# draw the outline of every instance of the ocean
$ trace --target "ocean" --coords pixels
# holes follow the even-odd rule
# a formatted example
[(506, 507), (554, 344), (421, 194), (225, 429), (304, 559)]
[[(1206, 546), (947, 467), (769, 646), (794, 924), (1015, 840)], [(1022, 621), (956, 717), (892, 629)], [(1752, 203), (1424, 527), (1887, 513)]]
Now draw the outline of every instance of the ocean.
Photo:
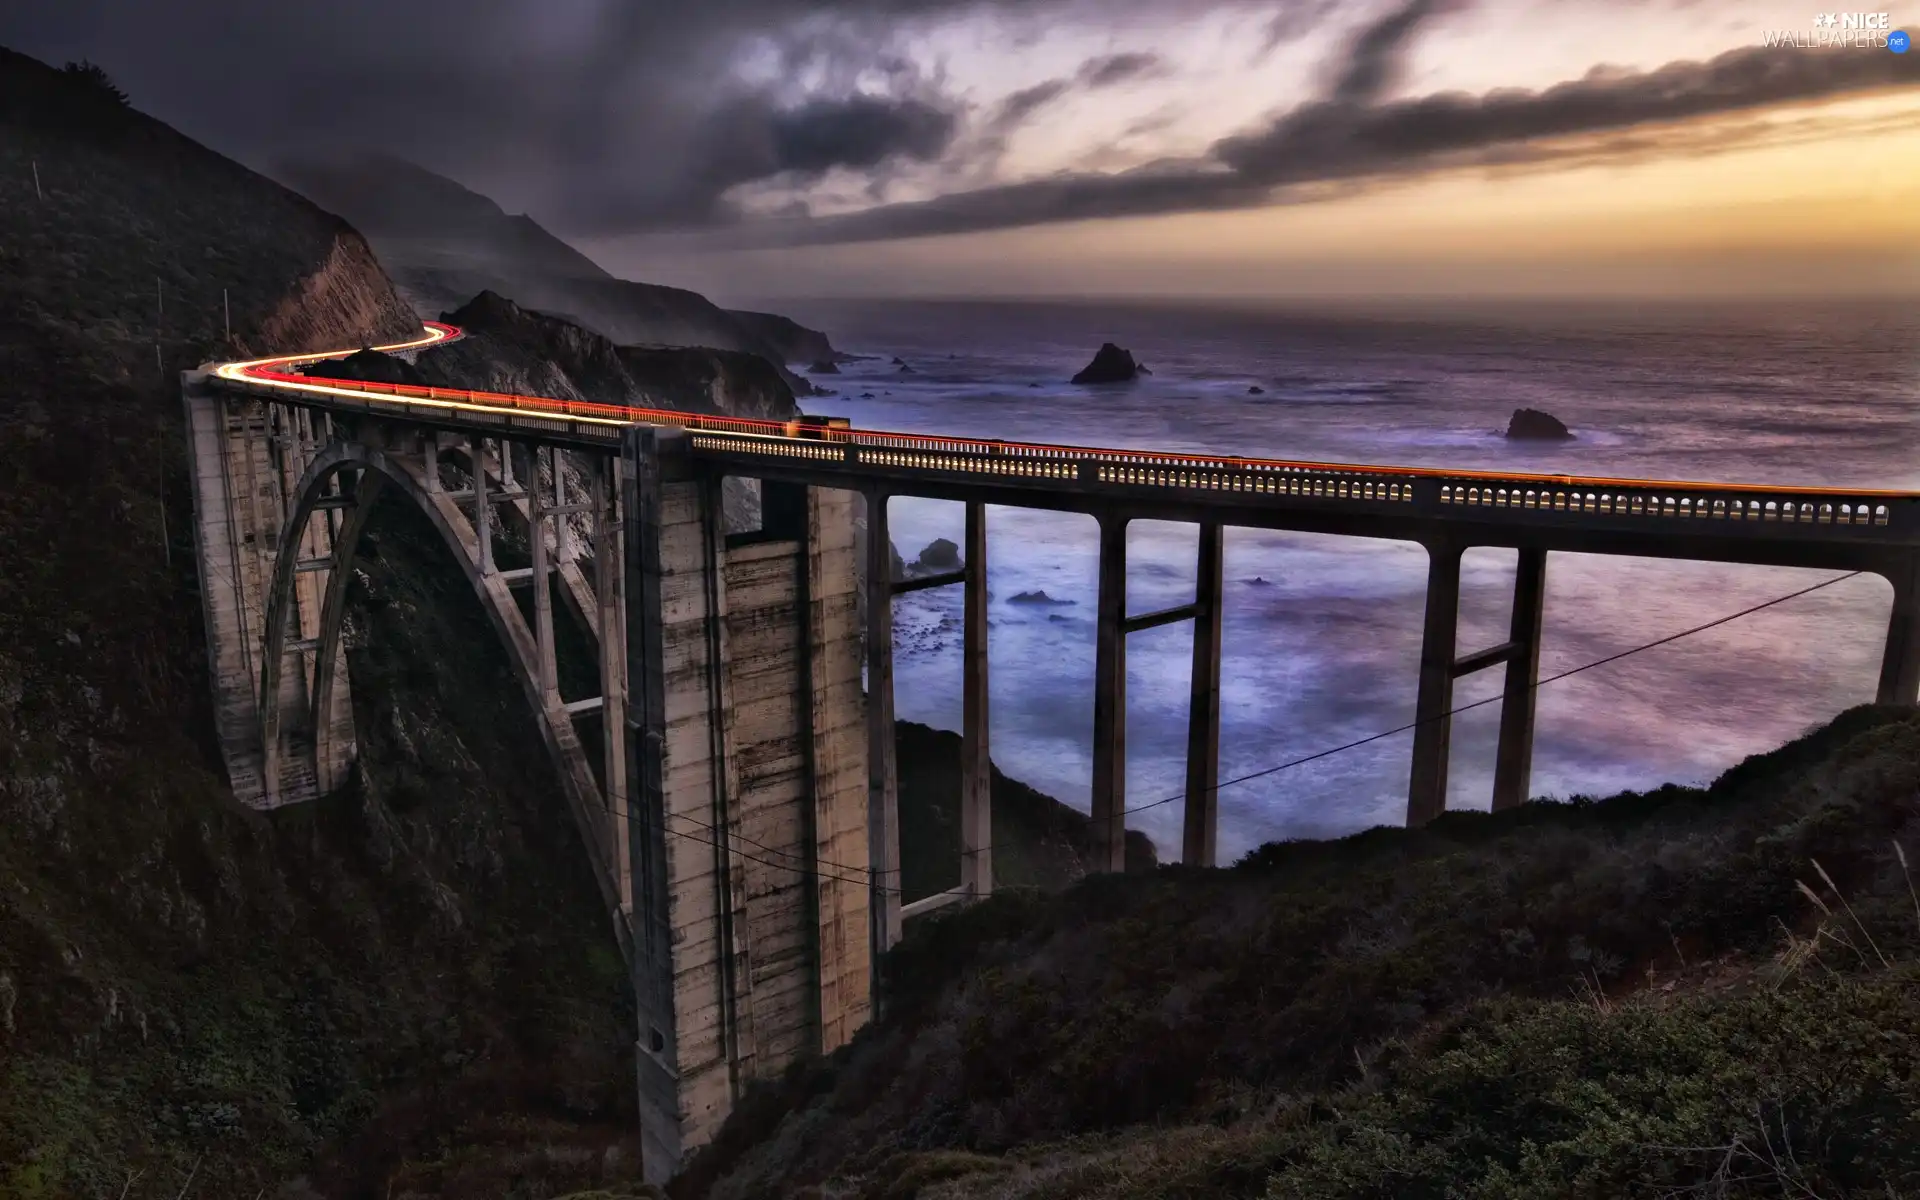
[[(878, 429), (1304, 459), (1728, 481), (1920, 488), (1920, 310), (1908, 303), (1576, 305), (1365, 313), (1246, 305), (935, 302), (787, 302), (785, 309), (865, 359), (818, 381), (841, 392), (804, 406)], [(1563, 798), (1702, 781), (1873, 697), (1892, 591), (1882, 579), (1864, 576), (1541, 688), (1532, 793)], [(1232, 781), (1406, 724), (1413, 718), (1426, 560), (1418, 546), (1354, 538), (1228, 529), (1220, 778)], [(1088, 516), (989, 508), (991, 751), (1001, 770), (1085, 811), (1090, 797), (1096, 526)], [(1541, 674), (1548, 677), (1833, 577), (1831, 572), (1560, 554), (1550, 560)], [(1404, 819), (1411, 733), (1403, 733), (1222, 788), (1220, 861), (1274, 839), (1336, 836)], [(1177, 623), (1128, 638), (1127, 823), (1154, 838), (1164, 862), (1179, 857), (1181, 806), (1182, 793), (1191, 628)], [(902, 719), (960, 727), (959, 588), (910, 593), (896, 603), (896, 713)], [(1192, 527), (1147, 521), (1129, 532), (1129, 611), (1146, 612), (1192, 598), (1195, 537)], [(1464, 563), (1460, 652), (1505, 641), (1514, 552), (1476, 549)], [(1454, 717), (1449, 808), (1489, 806), (1498, 703)], [(959, 504), (900, 498), (891, 505), (894, 542), (909, 561), (938, 536), (962, 541)], [(1087, 388), (1066, 383), (1105, 340), (1128, 347), (1153, 373), (1132, 385)], [(1565, 444), (1512, 444), (1500, 435), (1512, 410), (1525, 406), (1553, 412), (1578, 435)], [(1456, 705), (1497, 695), (1500, 671), (1460, 680)], [(1064, 604), (1009, 604), (1015, 593), (1039, 590)]]

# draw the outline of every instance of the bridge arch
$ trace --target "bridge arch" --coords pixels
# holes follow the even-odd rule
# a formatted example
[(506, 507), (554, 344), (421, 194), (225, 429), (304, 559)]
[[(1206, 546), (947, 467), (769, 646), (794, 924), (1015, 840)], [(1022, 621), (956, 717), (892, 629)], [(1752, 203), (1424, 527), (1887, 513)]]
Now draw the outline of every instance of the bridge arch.
[[(265, 600), (265, 624), (260, 673), (260, 733), (269, 795), (277, 793), (283, 756), (289, 750), (279, 697), (300, 551), (308, 525), (330, 500), (345, 499), (345, 516), (334, 536), (317, 638), (315, 674), (308, 703), (315, 771), (324, 785), (339, 783), (320, 774), (328, 752), (335, 677), (348, 586), (358, 541), (378, 500), (392, 494), (419, 508), (454, 555), (501, 642), (530, 707), (581, 832), (604, 900), (617, 918), (630, 898), (616, 848), (622, 842), (613, 826), (627, 816), (607, 805), (568, 711), (542, 682), (540, 646), (514, 598), (507, 578), (481, 553), (480, 534), (453, 497), (431, 485), (427, 472), (437, 470), (437, 451), (430, 436), (426, 455), (412, 455), (349, 438), (327, 444), (312, 457), (293, 492), (287, 520), (280, 529), (273, 573)], [(624, 942), (625, 921), (615, 920)]]

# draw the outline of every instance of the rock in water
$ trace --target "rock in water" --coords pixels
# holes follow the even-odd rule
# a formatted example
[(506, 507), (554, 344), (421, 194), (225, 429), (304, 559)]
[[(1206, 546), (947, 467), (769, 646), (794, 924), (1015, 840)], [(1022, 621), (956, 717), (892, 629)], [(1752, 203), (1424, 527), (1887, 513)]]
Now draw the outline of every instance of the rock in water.
[(949, 539), (939, 538), (928, 545), (919, 554), (916, 565), (922, 569), (947, 570), (957, 569), (962, 565), (958, 546)]
[(1533, 440), (1567, 440), (1575, 437), (1563, 422), (1546, 412), (1527, 408), (1516, 409), (1511, 418), (1505, 436), (1510, 439)]
[(1252, 395), (1259, 395), (1264, 394), (1265, 389), (1258, 385), (1251, 385), (1247, 390), (1247, 394)]
[(1142, 370), (1129, 351), (1109, 342), (1103, 344), (1087, 367), (1073, 377), (1071, 382), (1075, 384), (1092, 384), (1126, 382), (1136, 379)]
[(840, 374), (837, 364), (831, 360), (821, 360), (813, 363), (809, 370), (809, 374)]

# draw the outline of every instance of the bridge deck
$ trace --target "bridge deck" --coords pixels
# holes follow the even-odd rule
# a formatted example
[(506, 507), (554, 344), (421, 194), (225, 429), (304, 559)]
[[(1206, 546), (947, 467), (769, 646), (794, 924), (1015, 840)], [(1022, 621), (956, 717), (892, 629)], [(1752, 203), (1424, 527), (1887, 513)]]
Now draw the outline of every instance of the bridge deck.
[[(466, 390), (317, 379), (285, 370), (329, 355), (307, 355), (222, 366), (207, 382), (223, 390), (326, 409), (397, 417), (441, 429), (548, 440), (613, 449), (629, 425), (681, 427), (688, 460), (732, 474), (851, 489), (1146, 519), (1182, 520), (1404, 540), (1819, 567), (1878, 569), (1890, 550), (1920, 545), (1920, 492), (1513, 473), (1298, 461), (1000, 441), (854, 429), (843, 421), (809, 418), (785, 423)], [(426, 337), (392, 349), (415, 349), (460, 336), (451, 326), (429, 325)]]

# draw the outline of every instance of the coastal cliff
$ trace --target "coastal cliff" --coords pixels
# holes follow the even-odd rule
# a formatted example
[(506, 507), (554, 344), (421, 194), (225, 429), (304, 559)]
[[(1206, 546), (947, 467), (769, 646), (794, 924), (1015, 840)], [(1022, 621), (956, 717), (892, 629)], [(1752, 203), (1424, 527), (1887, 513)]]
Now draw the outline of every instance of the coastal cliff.
[(413, 163), (383, 154), (325, 160), (289, 159), (275, 171), (305, 195), (351, 221), (370, 238), (382, 264), (423, 318), (461, 306), (481, 292), (495, 292), (526, 308), (558, 315), (624, 346), (697, 347), (759, 355), (774, 365), (796, 396), (816, 394), (812, 385), (786, 368), (788, 363), (814, 360), (792, 354), (793, 346), (832, 349), (823, 335), (771, 314), (728, 312), (694, 291), (617, 278), (526, 215), (509, 216), (491, 199)]
[(467, 333), (464, 339), (419, 356), (417, 368), (428, 383), (636, 407), (662, 408), (782, 421), (800, 413), (793, 394), (777, 371), (757, 354), (700, 347), (649, 347), (624, 345), (568, 320), (528, 309), (493, 292), (484, 292), (441, 316)]

